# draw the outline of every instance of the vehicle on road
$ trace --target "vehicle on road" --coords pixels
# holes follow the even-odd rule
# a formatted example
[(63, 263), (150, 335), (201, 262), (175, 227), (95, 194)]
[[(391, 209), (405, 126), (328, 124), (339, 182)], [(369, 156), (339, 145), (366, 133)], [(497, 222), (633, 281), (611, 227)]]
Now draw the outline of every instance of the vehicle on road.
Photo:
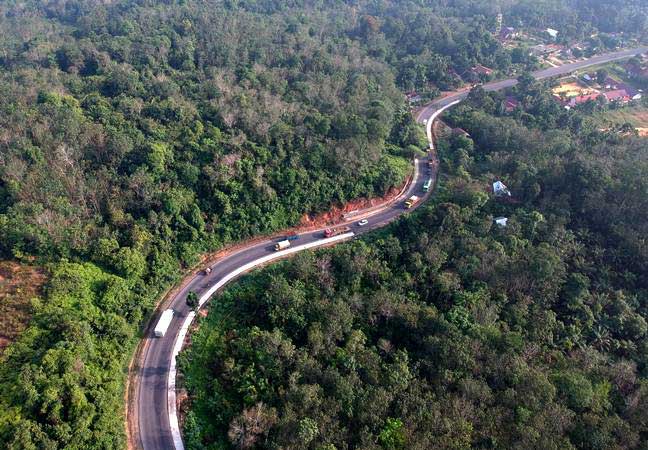
[(424, 183), (423, 188), (423, 190), (424, 192), (428, 192), (432, 184), (432, 178), (430, 178)]
[(174, 315), (174, 309), (167, 309), (162, 313), (154, 330), (154, 335), (157, 337), (163, 337), (168, 329), (170, 325)]
[(405, 207), (409, 209), (410, 208), (420, 200), (419, 196), (413, 195), (412, 196), (408, 198), (405, 202)]
[[(166, 407), (166, 402), (156, 403), (160, 399), (172, 400), (175, 405), (175, 389), (169, 389), (169, 375), (171, 362), (175, 360), (172, 352), (173, 346), (161, 339), (152, 339), (153, 351), (141, 352), (141, 360), (137, 362), (144, 369), (131, 372), (131, 376), (137, 377), (137, 393), (132, 403), (133, 409), (129, 413), (129, 419), (133, 418), (138, 425), (135, 429), (141, 441), (150, 443), (145, 447), (154, 450), (174, 448), (173, 438), (181, 441), (180, 434), (170, 430), (171, 413)], [(570, 72), (577, 68), (583, 68), (592, 65), (619, 59), (619, 55), (611, 58), (592, 60), (545, 69), (534, 73), (535, 78), (541, 79)], [(436, 100), (422, 108), (420, 116), (434, 114), (429, 120), (433, 122), (439, 111), (458, 103), (468, 95), (466, 89), (444, 98)], [(517, 82), (514, 78), (495, 82), (484, 86), (489, 92), (512, 86)], [(625, 58), (648, 51), (648, 46), (621, 52)], [(241, 264), (249, 262), (251, 258), (255, 258), (259, 255), (246, 256), (244, 248), (238, 255), (242, 258)], [(180, 321), (174, 321), (168, 332), (177, 331), (181, 325)], [(185, 300), (179, 295), (173, 299), (174, 304), (183, 305)], [(406, 211), (389, 208), (394, 218)], [(383, 218), (377, 216), (372, 219), (373, 226), (383, 222)], [(267, 243), (263, 242), (263, 250), (267, 250)], [(214, 266), (225, 270), (224, 266)], [(360, 239), (357, 235), (352, 239)], [(177, 420), (177, 416), (172, 417)]]
[(357, 222), (358, 227), (359, 226), (364, 226), (368, 224), (368, 220), (367, 219), (363, 219)]
[(208, 267), (203, 270), (203, 275), (209, 275), (211, 272), (212, 271), (211, 267)]
[(324, 230), (324, 238), (328, 238), (342, 234), (350, 231), (350, 227), (348, 226), (343, 226), (339, 227), (333, 228), (328, 228)]
[(276, 243), (274, 247), (274, 250), (277, 251), (283, 250), (289, 248), (291, 244), (290, 240), (286, 239)]
[(300, 236), (295, 233), (294, 233), (287, 235), (285, 238), (285, 240), (292, 241), (299, 239)]

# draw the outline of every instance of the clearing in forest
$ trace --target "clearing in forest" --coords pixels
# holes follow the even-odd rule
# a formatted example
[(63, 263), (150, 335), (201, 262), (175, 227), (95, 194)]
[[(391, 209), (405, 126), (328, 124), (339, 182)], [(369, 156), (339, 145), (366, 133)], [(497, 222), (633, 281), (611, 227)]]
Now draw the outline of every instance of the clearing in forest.
[(646, 135), (646, 130), (648, 130), (648, 107), (642, 106), (630, 106), (628, 107), (610, 110), (597, 114), (597, 119), (602, 127), (606, 127), (607, 128), (616, 125), (621, 125), (625, 123), (629, 123), (639, 131), (641, 135)]
[(0, 355), (27, 325), (30, 318), (31, 307), (30, 303), (32, 298), (37, 297), (48, 277), (45, 271), (40, 267), (24, 265), (10, 261), (0, 261)]
[(560, 96), (562, 94), (567, 98), (576, 97), (576, 96), (593, 94), (599, 92), (595, 89), (589, 88), (582, 86), (580, 83), (573, 81), (567, 83), (563, 83), (553, 89), (552, 92), (556, 95)]

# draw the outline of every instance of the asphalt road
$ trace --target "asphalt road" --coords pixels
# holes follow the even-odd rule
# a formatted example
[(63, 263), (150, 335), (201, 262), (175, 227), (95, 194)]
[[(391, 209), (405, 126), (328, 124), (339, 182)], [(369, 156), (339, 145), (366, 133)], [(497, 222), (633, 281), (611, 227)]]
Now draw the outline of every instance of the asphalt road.
[[(185, 319), (190, 312), (185, 300), (188, 293), (193, 290), (200, 296), (226, 275), (242, 265), (274, 252), (274, 244), (282, 238), (264, 241), (238, 251), (218, 261), (213, 266), (210, 275), (197, 275), (172, 299), (168, 307), (174, 309), (175, 315), (164, 338), (156, 338), (151, 334), (144, 337), (143, 359), (140, 364), (136, 394), (136, 410), (140, 445), (146, 450), (168, 450), (174, 448), (167, 407), (167, 375), (169, 371), (175, 340)], [(415, 178), (400, 200), (382, 210), (372, 212), (368, 215), (360, 213), (354, 216), (353, 221), (347, 223), (355, 234), (362, 234), (385, 225), (409, 210), (405, 209), (403, 203), (406, 198), (415, 194), (421, 197), (420, 205), (430, 193), (424, 194), (422, 187), (431, 174), (427, 169), (427, 159), (418, 160)], [(293, 241), (293, 247), (323, 239), (323, 230), (299, 234), (299, 239)], [(363, 217), (368, 217), (369, 224), (361, 227), (356, 224)]]
[[(533, 72), (532, 75), (537, 79), (542, 79), (567, 74), (579, 69), (613, 61), (628, 58), (640, 53), (644, 53), (648, 51), (648, 46), (642, 46), (631, 49), (607, 53), (593, 57), (589, 59)], [(418, 114), (417, 119), (419, 122), (423, 122), (429, 118), (439, 107), (445, 106), (454, 101), (463, 99), (467, 97), (469, 90), (465, 90), (447, 96), (432, 102), (424, 107)], [(505, 80), (491, 82), (483, 85), (483, 88), (488, 91), (494, 91), (513, 86), (518, 83), (516, 79), (507, 79)]]
[[(157, 339), (151, 335), (144, 336), (142, 358), (134, 364), (140, 367), (137, 371), (135, 418), (139, 435), (136, 439), (145, 450), (169, 450), (175, 448), (170, 426), (167, 403), (167, 376), (169, 372), (175, 341), (181, 327), (190, 311), (185, 302), (187, 292), (194, 291), (200, 296), (226, 275), (241, 266), (273, 252), (274, 243), (282, 239), (274, 239), (251, 245), (217, 261), (212, 267), (212, 272), (208, 275), (199, 275), (193, 278), (170, 302), (169, 308), (173, 308), (176, 313), (165, 336)], [(366, 215), (357, 214), (352, 221), (348, 223), (356, 234), (362, 234), (389, 223), (407, 211), (403, 205), (403, 200), (411, 195), (416, 194), (422, 197), (421, 204), (430, 193), (423, 195), (422, 186), (431, 175), (427, 168), (427, 158), (419, 161), (416, 172), (420, 175), (414, 179), (402, 199), (368, 217), (369, 224), (363, 227), (356, 226), (356, 222)], [(568, 73), (577, 69), (628, 57), (648, 50), (648, 46), (602, 55), (588, 60), (535, 72), (536, 78), (544, 78)], [(424, 107), (418, 115), (418, 120), (422, 122), (432, 116), (435, 111), (457, 100), (461, 100), (469, 94), (465, 91), (451, 95), (435, 101)], [(299, 245), (320, 240), (323, 236), (322, 230), (302, 234), (292, 245)], [(514, 78), (484, 85), (485, 90), (496, 90), (511, 86), (517, 82)]]

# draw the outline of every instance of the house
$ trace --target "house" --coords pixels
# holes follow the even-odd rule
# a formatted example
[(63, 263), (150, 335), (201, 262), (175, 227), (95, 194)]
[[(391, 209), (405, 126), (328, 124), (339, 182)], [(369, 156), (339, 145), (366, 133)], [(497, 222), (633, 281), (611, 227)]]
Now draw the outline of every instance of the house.
[(632, 100), (638, 100), (642, 98), (642, 95), (638, 90), (633, 87), (628, 85), (628, 84), (621, 82), (617, 82), (616, 87), (617, 85), (617, 89), (623, 90), (627, 93), (628, 97)]
[(563, 98), (558, 95), (553, 96), (556, 100), (568, 109), (585, 103), (589, 101), (596, 101), (601, 94), (598, 92), (593, 93), (580, 95), (567, 98)]
[(410, 104), (414, 104), (418, 103), (423, 100), (422, 99), (421, 95), (417, 94), (414, 90), (405, 94), (407, 99)]
[(606, 92), (603, 94), (608, 101), (612, 102), (625, 103), (630, 102), (631, 98), (625, 89), (617, 89)]
[(518, 37), (520, 33), (514, 28), (512, 27), (503, 27), (500, 31), (498, 38), (502, 41), (504, 41)]
[(496, 197), (497, 196), (511, 196), (511, 193), (505, 184), (500, 181), (499, 180), (493, 183), (493, 191)]
[(498, 217), (494, 219), (494, 223), (498, 225), (500, 227), (506, 227), (507, 225), (508, 218), (504, 217)]
[(610, 77), (607, 77), (603, 84), (607, 92), (603, 93), (608, 101), (617, 101), (625, 103), (631, 100), (636, 100), (641, 99), (642, 95), (637, 89), (623, 82), (614, 79)]
[(504, 102), (504, 107), (506, 112), (510, 112), (516, 109), (519, 105), (519, 101), (515, 98), (511, 96), (507, 96)]
[(545, 31), (551, 38), (555, 40), (557, 37), (559, 32), (556, 30), (551, 28), (547, 28)]
[(546, 56), (553, 55), (560, 52), (566, 48), (564, 46), (556, 44), (539, 44), (531, 47), (531, 54), (535, 56)]
[(489, 76), (493, 73), (493, 69), (491, 69), (487, 67), (480, 64), (477, 65), (471, 68), (471, 72), (479, 76), (480, 75)]

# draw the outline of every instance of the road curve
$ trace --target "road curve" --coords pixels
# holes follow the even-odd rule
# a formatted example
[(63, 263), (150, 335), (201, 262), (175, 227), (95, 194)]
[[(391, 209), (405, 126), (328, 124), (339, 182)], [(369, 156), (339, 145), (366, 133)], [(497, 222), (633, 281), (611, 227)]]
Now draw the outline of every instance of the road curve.
[[(576, 62), (533, 72), (532, 75), (537, 79), (543, 79), (555, 76), (564, 75), (580, 69), (617, 60), (629, 58), (640, 53), (648, 52), (648, 46), (635, 47), (635, 48), (612, 52), (595, 56), (586, 60)], [(423, 107), (419, 112), (417, 116), (417, 120), (422, 123), (428, 120), (435, 111), (441, 107), (457, 101), (462, 100), (468, 96), (469, 90), (463, 90), (434, 101)], [(509, 79), (496, 81), (484, 84), (483, 88), (488, 91), (496, 91), (513, 86), (518, 83), (516, 79)]]
[[(203, 297), (231, 273), (243, 266), (273, 253), (273, 244), (280, 239), (269, 239), (241, 249), (215, 262), (209, 275), (197, 275), (182, 287), (165, 306), (176, 311), (165, 337), (155, 338), (150, 334), (144, 337), (140, 346), (139, 358), (135, 361), (132, 375), (135, 379), (134, 407), (129, 412), (129, 420), (136, 424), (134, 432), (137, 436), (132, 436), (134, 444), (145, 450), (182, 450), (183, 446), (177, 428), (177, 418), (175, 414), (175, 377), (169, 378), (169, 373), (175, 373), (175, 355), (180, 349), (193, 314), (184, 302), (190, 290)], [(355, 234), (361, 234), (383, 226), (399, 217), (406, 211), (401, 200), (415, 193), (424, 197), (420, 203), (430, 194), (422, 195), (422, 186), (429, 177), (437, 174), (428, 172), (428, 157), (415, 161), (415, 175), (410, 184), (399, 200), (380, 210), (365, 214), (355, 214), (353, 222), (347, 222)], [(539, 71), (532, 74), (538, 79), (565, 74), (577, 69), (628, 57), (648, 51), (648, 46), (601, 55), (588, 60)], [(464, 99), (469, 94), (466, 90), (434, 101), (426, 106), (418, 113), (417, 121), (426, 122), (431, 150), (431, 124), (440, 112)], [(312, 244), (322, 239), (322, 230), (301, 233), (294, 245)], [(516, 84), (515, 78), (483, 85), (486, 90), (497, 90)], [(369, 217), (369, 225), (360, 228), (354, 223), (362, 217)]]
[[(175, 378), (168, 375), (175, 372), (175, 355), (180, 350), (184, 335), (192, 318), (190, 309), (186, 304), (186, 296), (191, 291), (196, 292), (202, 300), (216, 286), (222, 285), (222, 281), (239, 268), (259, 259), (275, 254), (273, 246), (281, 238), (265, 240), (241, 249), (215, 262), (209, 275), (198, 274), (177, 292), (165, 307), (174, 309), (175, 314), (166, 334), (161, 338), (156, 338), (149, 334), (144, 337), (141, 343), (140, 357), (134, 362), (133, 376), (135, 377), (134, 407), (129, 412), (136, 424), (134, 432), (139, 436), (132, 436), (135, 445), (146, 450), (156, 450), (183, 449), (182, 441), (179, 437), (177, 419), (175, 412)], [(383, 226), (406, 212), (402, 200), (415, 193), (424, 199), (430, 194), (424, 194), (422, 188), (426, 180), (433, 175), (428, 168), (428, 157), (415, 161), (415, 172), (409, 185), (397, 200), (381, 209), (355, 214), (353, 220), (347, 223), (355, 234), (361, 234)], [(323, 239), (323, 229), (300, 234), (299, 239), (293, 242), (293, 246), (301, 246), (320, 243)], [(370, 223), (362, 227), (356, 225), (356, 221), (366, 217)]]

